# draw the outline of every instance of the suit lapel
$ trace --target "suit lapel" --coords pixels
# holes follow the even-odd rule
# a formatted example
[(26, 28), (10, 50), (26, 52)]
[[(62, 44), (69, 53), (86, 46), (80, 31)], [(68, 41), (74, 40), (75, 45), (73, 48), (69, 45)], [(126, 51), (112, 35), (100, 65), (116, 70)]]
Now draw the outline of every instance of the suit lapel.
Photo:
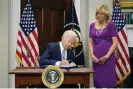
[(58, 41), (57, 48), (57, 50), (54, 50), (58, 53), (56, 54), (59, 55), (57, 60), (61, 61), (62, 59), (61, 51), (60, 46)]

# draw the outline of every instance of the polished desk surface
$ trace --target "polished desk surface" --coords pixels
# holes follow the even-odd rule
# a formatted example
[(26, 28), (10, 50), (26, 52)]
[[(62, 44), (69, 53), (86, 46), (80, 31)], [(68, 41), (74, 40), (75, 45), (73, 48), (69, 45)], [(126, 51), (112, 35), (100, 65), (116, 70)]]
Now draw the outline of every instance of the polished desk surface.
[[(23, 85), (36, 84), (43, 84), (41, 78), (40, 79), (42, 72), (43, 72), (45, 68), (33, 67), (18, 67), (14, 68), (11, 72), (8, 73), (11, 74), (15, 74), (15, 87), (17, 88), (21, 86), (19, 85)], [(86, 67), (82, 67), (80, 68), (64, 69), (61, 70), (64, 72), (64, 79), (63, 84), (85, 84), (85, 87), (89, 87), (89, 78), (90, 74), (93, 74), (94, 72), (94, 70), (90, 68)]]
[[(18, 67), (14, 68), (11, 72), (8, 73), (11, 74), (30, 74), (28, 73), (32, 74), (30, 73), (39, 74), (43, 72), (45, 68), (35, 67)], [(68, 74), (75, 73), (81, 74), (84, 73), (94, 73), (94, 70), (90, 68), (86, 67), (82, 67), (80, 68), (81, 67), (77, 68), (65, 69), (62, 69), (62, 70), (65, 74), (70, 73)]]

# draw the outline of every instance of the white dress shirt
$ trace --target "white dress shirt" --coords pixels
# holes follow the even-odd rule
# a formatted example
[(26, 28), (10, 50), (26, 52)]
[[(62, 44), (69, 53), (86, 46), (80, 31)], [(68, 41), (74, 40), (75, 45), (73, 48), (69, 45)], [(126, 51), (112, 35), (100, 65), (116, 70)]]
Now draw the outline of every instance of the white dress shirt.
[[(67, 58), (67, 50), (64, 49), (62, 45), (61, 42), (59, 42), (61, 55), (62, 56), (64, 57), (62, 59), (62, 60)], [(61, 61), (57, 61), (55, 64), (55, 65), (59, 65)], [(64, 51), (64, 56), (62, 55), (63, 49)]]

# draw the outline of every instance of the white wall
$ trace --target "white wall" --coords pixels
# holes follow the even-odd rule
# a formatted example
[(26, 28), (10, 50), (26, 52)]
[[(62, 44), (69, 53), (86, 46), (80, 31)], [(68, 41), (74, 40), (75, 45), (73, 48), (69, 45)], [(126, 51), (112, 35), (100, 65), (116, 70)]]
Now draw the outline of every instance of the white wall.
[(9, 16), (8, 18), (9, 14), (9, 11), (8, 13), (9, 9), (8, 4), (9, 4), (9, 0), (0, 0), (0, 86), (1, 88), (5, 88), (8, 87), (8, 47), (9, 49), (8, 44), (9, 30), (8, 24), (9, 20)]
[(129, 47), (133, 47), (133, 25), (126, 25), (125, 27), (127, 34), (128, 41), (128, 45)]
[(89, 23), (93, 22), (94, 20), (95, 22), (95, 15), (96, 7), (102, 4), (104, 4), (108, 5), (109, 8), (112, 13), (112, 9), (113, 5), (112, 7), (113, 0), (89, 0)]
[[(9, 36), (10, 34), (9, 43), (9, 49), (10, 47), (9, 51), (10, 55), (9, 53), (9, 71), (10, 71), (17, 66), (18, 68), (19, 65), (17, 60), (16, 59), (15, 53), (16, 51), (16, 46), (17, 34), (19, 26), (18, 28), (20, 20), (20, 0), (10, 0), (10, 5), (9, 3), (10, 9), (10, 17), (9, 15), (10, 19), (9, 17), (10, 23), (9, 22), (10, 31)], [(15, 87), (15, 76), (12, 74), (10, 74), (9, 77), (9, 83), (10, 81), (9, 86), (10, 87)]]

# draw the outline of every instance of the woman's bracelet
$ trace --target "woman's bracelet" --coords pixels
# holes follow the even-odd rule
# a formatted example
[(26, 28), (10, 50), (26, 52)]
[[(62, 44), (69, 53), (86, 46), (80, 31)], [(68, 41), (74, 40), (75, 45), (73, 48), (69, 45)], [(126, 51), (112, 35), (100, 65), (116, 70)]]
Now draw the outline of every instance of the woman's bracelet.
[(106, 58), (109, 58), (107, 57), (109, 56), (105, 55)]

